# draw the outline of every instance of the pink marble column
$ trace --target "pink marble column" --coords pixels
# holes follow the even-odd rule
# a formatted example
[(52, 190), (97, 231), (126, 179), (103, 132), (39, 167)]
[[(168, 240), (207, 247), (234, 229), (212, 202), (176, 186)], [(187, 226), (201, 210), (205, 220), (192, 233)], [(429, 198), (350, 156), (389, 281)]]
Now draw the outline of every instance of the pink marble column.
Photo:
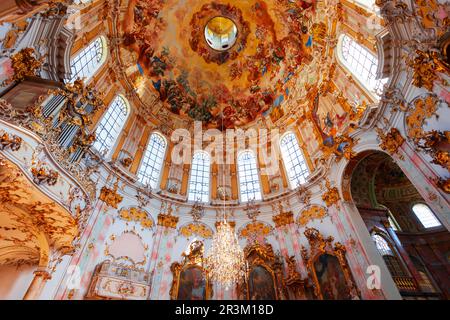
[(50, 279), (51, 279), (51, 276), (48, 271), (44, 270), (39, 270), (39, 269), (34, 272), (34, 277), (32, 281), (23, 298), (23, 300), (38, 300), (45, 286), (46, 282)]

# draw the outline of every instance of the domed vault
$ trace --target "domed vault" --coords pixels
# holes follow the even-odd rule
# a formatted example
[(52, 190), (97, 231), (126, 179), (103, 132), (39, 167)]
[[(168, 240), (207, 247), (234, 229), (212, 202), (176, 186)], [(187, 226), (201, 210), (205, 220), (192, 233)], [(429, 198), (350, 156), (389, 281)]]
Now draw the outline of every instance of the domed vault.
[[(128, 72), (136, 89), (147, 88), (146, 93), (151, 92), (154, 100), (144, 96), (143, 101), (158, 101), (163, 107), (184, 118), (202, 121), (207, 128), (233, 128), (247, 124), (260, 117), (269, 117), (275, 122), (283, 111), (280, 107), (288, 109), (299, 105), (307, 91), (293, 90), (315, 80), (314, 67), (305, 72), (305, 67), (314, 61), (312, 32), (318, 26), (314, 1), (245, 1), (229, 3), (206, 0), (166, 1), (154, 1), (134, 0), (129, 3), (121, 25), (125, 44), (120, 52), (121, 61), (128, 61), (133, 72)], [(210, 28), (209, 34), (213, 36), (212, 28), (224, 33), (224, 48), (214, 48), (208, 36), (207, 24)]]

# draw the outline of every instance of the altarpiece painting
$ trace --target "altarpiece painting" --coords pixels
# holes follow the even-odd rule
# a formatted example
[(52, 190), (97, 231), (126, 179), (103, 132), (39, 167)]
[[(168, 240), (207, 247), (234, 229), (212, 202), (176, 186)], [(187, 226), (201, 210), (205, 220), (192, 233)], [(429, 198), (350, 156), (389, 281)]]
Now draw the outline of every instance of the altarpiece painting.
[(212, 294), (212, 288), (207, 270), (203, 267), (204, 261), (203, 255), (204, 251), (204, 246), (202, 241), (195, 241), (190, 244), (188, 253), (182, 253), (183, 260), (182, 263), (174, 262), (171, 266), (171, 270), (173, 274), (173, 280), (172, 287), (170, 291), (171, 300), (207, 300), (211, 298)]

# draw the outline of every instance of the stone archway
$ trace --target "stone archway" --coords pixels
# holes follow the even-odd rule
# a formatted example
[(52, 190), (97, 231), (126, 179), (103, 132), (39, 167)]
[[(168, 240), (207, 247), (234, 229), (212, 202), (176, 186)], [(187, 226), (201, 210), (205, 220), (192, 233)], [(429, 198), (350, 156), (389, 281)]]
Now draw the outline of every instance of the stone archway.
[[(364, 151), (349, 162), (345, 169), (342, 181), (342, 197), (350, 206), (354, 206), (369, 232), (373, 235), (376, 230), (383, 230), (389, 237), (407, 268), (407, 273), (403, 276), (394, 276), (393, 279), (403, 297), (408, 299), (420, 297), (430, 298), (449, 297), (448, 280), (450, 273), (449, 265), (447, 259), (446, 243), (450, 242), (450, 234), (443, 225), (427, 229), (410, 209), (414, 203), (426, 203), (427, 201), (423, 198), (414, 185), (396, 162), (388, 154), (378, 151)], [(433, 283), (437, 290), (422, 290), (424, 281), (411, 259), (411, 256), (418, 256), (425, 263), (433, 278)], [(393, 267), (389, 265), (390, 275)], [(434, 249), (425, 249), (426, 245)], [(424, 242), (424, 246), (418, 244)]]

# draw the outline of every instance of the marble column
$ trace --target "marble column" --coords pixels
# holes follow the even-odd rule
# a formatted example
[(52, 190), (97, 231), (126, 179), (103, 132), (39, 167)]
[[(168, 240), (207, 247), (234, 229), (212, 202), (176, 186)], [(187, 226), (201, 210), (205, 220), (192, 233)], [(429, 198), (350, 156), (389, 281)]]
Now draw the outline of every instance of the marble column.
[[(300, 244), (298, 240), (298, 236), (296, 230), (296, 226), (294, 222), (293, 213), (289, 211), (290, 212), (282, 212), (272, 218), (275, 223), (277, 239), (280, 245), (280, 248), (284, 258), (288, 258), (290, 256), (294, 256), (296, 260), (299, 273), (304, 277), (307, 276), (307, 271), (301, 256)], [(286, 260), (282, 262), (286, 267)], [(285, 266), (286, 273), (287, 271)]]
[(50, 274), (47, 270), (43, 269), (39, 269), (34, 272), (34, 277), (32, 281), (23, 298), (23, 300), (38, 300), (47, 281), (51, 279), (51, 275)]
[(157, 228), (156, 233), (155, 240), (151, 256), (150, 272), (152, 273), (152, 287), (150, 295), (150, 299), (170, 299), (169, 295), (171, 284), (168, 280), (172, 279), (171, 275), (170, 264), (172, 260), (171, 256), (176, 238), (176, 228), (179, 218), (170, 214), (166, 214), (160, 213), (158, 216)]

